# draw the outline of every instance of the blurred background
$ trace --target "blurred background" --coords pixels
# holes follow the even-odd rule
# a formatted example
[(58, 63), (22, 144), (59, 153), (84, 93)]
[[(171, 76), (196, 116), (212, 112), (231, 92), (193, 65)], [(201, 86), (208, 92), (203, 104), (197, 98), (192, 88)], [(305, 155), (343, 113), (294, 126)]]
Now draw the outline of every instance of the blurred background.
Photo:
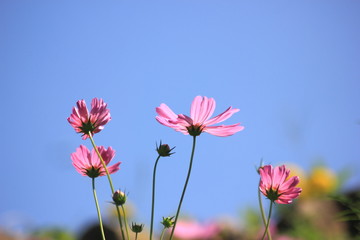
[[(78, 238), (97, 220), (90, 179), (77, 173), (71, 164), (70, 155), (81, 144), (91, 147), (90, 142), (82, 140), (66, 120), (77, 100), (84, 99), (89, 105), (93, 97), (103, 98), (111, 111), (112, 119), (95, 138), (97, 145), (112, 146), (117, 152), (115, 161), (122, 161), (121, 170), (112, 176), (115, 186), (129, 193), (127, 206), (132, 220), (150, 226), (151, 187), (152, 171), (157, 154), (154, 147), (160, 141), (176, 147), (174, 156), (161, 159), (158, 168), (155, 225), (156, 233), (160, 233), (162, 216), (174, 216), (186, 174), (192, 142), (191, 138), (159, 124), (155, 119), (155, 108), (165, 102), (176, 113), (189, 114), (191, 101), (198, 95), (213, 97), (217, 104), (215, 115), (231, 106), (242, 109), (223, 124), (241, 123), (245, 130), (225, 139), (204, 133), (198, 139), (192, 175), (182, 208), (183, 217), (204, 225), (210, 222), (224, 222), (233, 224), (235, 229), (243, 229), (247, 226), (262, 227), (251, 221), (257, 217), (257, 188), (259, 178), (255, 170), (262, 158), (265, 164), (289, 164), (308, 184), (305, 191), (310, 196), (332, 194), (332, 199), (359, 190), (360, 150), (360, 81), (360, 14), (360, 2), (354, 1), (211, 1), (67, 1), (0, 1), (0, 76), (2, 169), (0, 176), (0, 232), (5, 236), (20, 238), (50, 236), (56, 239)], [(109, 203), (111, 196), (106, 177), (97, 179), (99, 199), (106, 223), (112, 225), (113, 211)]]

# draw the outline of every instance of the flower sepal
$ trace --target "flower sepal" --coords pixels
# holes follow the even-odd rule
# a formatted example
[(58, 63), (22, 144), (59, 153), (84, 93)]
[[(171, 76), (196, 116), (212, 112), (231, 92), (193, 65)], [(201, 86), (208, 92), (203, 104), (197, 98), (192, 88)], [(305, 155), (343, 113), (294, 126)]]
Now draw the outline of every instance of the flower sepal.
[(119, 190), (115, 191), (112, 197), (113, 201), (113, 205), (114, 204), (118, 206), (121, 206), (125, 204), (127, 197), (125, 193)]
[(163, 221), (161, 223), (164, 227), (165, 228), (169, 228), (173, 226), (174, 225), (174, 221), (173, 220), (174, 216), (170, 217), (163, 217)]
[(167, 144), (162, 144), (161, 140), (159, 146), (156, 145), (156, 151), (158, 152), (159, 156), (164, 157), (168, 157), (172, 155), (173, 154), (175, 153), (170, 152), (176, 147), (170, 148), (171, 147)]
[(131, 228), (131, 229), (134, 233), (138, 233), (142, 232), (144, 225), (145, 224), (132, 223)]

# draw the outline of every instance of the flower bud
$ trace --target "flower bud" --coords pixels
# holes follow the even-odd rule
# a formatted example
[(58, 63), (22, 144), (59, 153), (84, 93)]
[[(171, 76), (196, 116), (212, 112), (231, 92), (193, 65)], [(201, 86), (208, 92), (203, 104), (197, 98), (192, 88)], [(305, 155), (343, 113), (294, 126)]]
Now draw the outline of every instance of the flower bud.
[(173, 148), (170, 148), (168, 144), (162, 144), (160, 140), (160, 146), (156, 148), (157, 152), (158, 152), (159, 156), (166, 157), (171, 156), (169, 155), (175, 154), (170, 152), (176, 147)]
[(163, 221), (161, 223), (164, 227), (165, 228), (169, 228), (173, 226), (174, 225), (174, 221), (172, 220), (174, 217), (174, 216), (172, 217), (168, 217), (164, 218), (163, 216)]
[(144, 225), (145, 224), (141, 224), (133, 223), (132, 222), (131, 229), (134, 233), (138, 233), (142, 232)]
[(115, 202), (112, 202), (116, 205), (120, 206), (124, 204), (125, 204), (126, 200), (126, 194), (123, 192), (119, 190), (115, 191), (112, 197), (113, 201)]

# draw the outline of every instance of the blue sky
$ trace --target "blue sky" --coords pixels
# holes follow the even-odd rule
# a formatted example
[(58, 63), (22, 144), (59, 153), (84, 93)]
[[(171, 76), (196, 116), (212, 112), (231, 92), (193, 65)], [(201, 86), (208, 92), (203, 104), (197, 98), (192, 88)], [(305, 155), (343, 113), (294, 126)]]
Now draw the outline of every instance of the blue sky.
[[(242, 109), (226, 122), (226, 124), (241, 122), (245, 130), (230, 137), (223, 138), (204, 134), (199, 137), (192, 176), (182, 211), (202, 221), (228, 216), (236, 218), (244, 208), (255, 205), (258, 177), (253, 169), (261, 159), (272, 164), (294, 163), (309, 170), (316, 160), (321, 159), (336, 172), (351, 167), (353, 174), (347, 185), (348, 189), (358, 185), (359, 180), (360, 101), (360, 44), (360, 3), (355, 1), (206, 1), (60, 1), (1, 1), (0, 6), (0, 97), (2, 102), (1, 137), (3, 171), (0, 175), (1, 186), (0, 225), (20, 231), (46, 226), (62, 226), (76, 232), (87, 222), (97, 218), (92, 196), (90, 179), (80, 176), (71, 165), (70, 155), (80, 144), (91, 145), (74, 132), (66, 120), (77, 100), (84, 99), (89, 103), (93, 97), (103, 98), (111, 109), (112, 120), (95, 139), (98, 145), (111, 146), (117, 151), (116, 161), (122, 161), (121, 170), (112, 177), (116, 187), (130, 191), (129, 199), (136, 208), (135, 219), (149, 225), (152, 169), (156, 156), (155, 143), (161, 140), (176, 148), (176, 154), (159, 162), (156, 221), (175, 212), (190, 156), (191, 138), (159, 124), (155, 119), (155, 108), (164, 102), (177, 113), (189, 113), (191, 101), (198, 95), (213, 97), (217, 102), (216, 115), (230, 106)], [(98, 180), (98, 191), (105, 216), (110, 193), (105, 177)]]

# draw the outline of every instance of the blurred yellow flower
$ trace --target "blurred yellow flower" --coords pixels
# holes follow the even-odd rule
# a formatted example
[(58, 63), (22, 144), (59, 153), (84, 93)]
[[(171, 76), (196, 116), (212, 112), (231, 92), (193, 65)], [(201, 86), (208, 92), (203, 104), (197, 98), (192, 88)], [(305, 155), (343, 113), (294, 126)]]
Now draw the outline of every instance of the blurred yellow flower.
[(308, 174), (300, 167), (294, 164), (286, 164), (291, 171), (289, 177), (294, 176), (299, 176), (300, 180), (298, 187), (302, 188), (302, 192), (299, 197), (301, 199), (312, 197), (324, 196), (331, 193), (337, 189), (339, 182), (338, 178), (334, 172), (330, 169), (325, 166), (317, 166), (313, 167), (309, 174)]
[(322, 196), (333, 192), (337, 188), (338, 184), (338, 179), (335, 173), (330, 169), (323, 166), (318, 166), (313, 168), (310, 174), (308, 181), (308, 186), (307, 186), (311, 192), (312, 195), (317, 196)]

